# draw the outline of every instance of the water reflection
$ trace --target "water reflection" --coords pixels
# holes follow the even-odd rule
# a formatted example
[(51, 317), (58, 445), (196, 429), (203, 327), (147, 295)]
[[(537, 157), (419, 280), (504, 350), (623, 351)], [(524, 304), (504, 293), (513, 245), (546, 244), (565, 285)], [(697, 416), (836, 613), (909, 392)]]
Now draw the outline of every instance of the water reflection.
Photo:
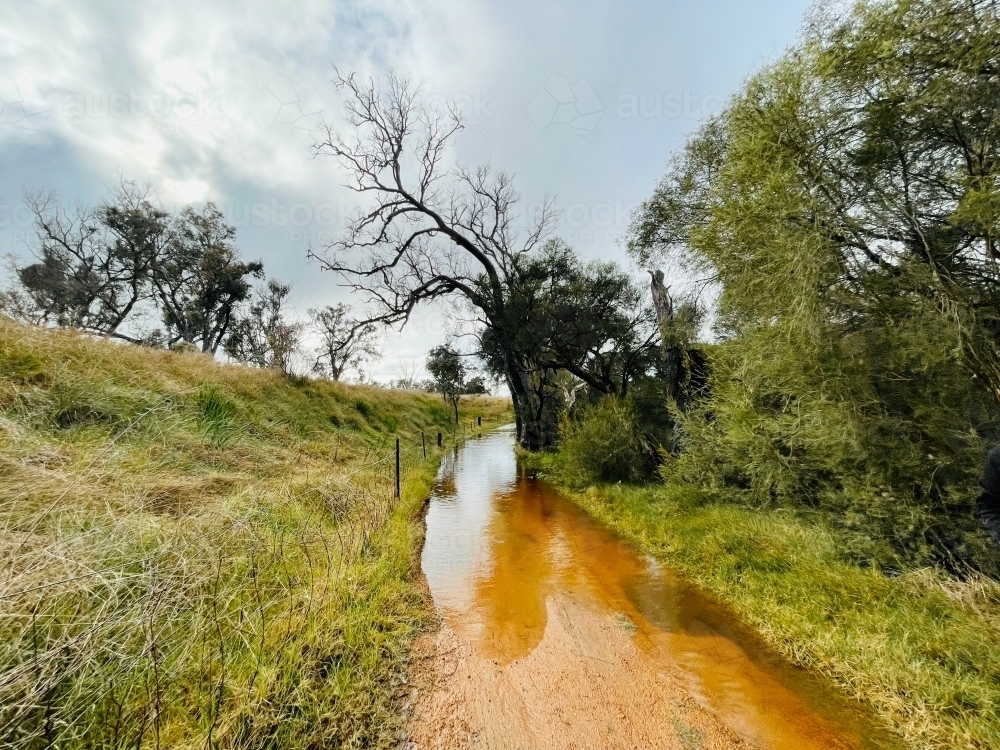
[[(551, 605), (561, 597), (601, 610), (615, 623), (633, 633), (633, 642), (652, 670), (667, 670), (683, 682), (690, 694), (745, 738), (764, 748), (877, 748), (894, 746), (860, 711), (826, 687), (775, 656), (754, 634), (739, 625), (730, 613), (673, 572), (638, 554), (631, 546), (595, 522), (540, 480), (518, 475), (511, 431), (500, 431), (469, 443), (444, 466), (427, 515), (427, 535), (422, 564), (437, 607), (452, 627), (490, 659), (503, 666), (529, 655), (544, 639)], [(582, 655), (601, 644), (577, 643)]]

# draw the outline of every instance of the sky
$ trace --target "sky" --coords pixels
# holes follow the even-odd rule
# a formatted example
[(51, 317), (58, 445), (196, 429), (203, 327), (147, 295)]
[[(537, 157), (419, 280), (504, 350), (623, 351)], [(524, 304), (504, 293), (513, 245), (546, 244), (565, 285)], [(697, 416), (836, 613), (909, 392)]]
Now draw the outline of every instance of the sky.
[[(321, 121), (343, 127), (339, 95), (331, 81), (333, 66), (377, 78), (392, 70), (419, 84), (425, 101), (457, 101), (468, 124), (455, 141), (451, 159), (471, 166), (486, 163), (516, 175), (517, 188), (528, 205), (554, 194), (564, 216), (556, 232), (586, 257), (629, 262), (620, 243), (631, 209), (651, 193), (669, 158), (701, 120), (720, 109), (748, 76), (795, 42), (807, 4), (801, 0), (640, 1), (552, 0), (402, 0), (229, 2), (224, 0), (0, 0), (0, 253), (30, 257), (31, 225), (23, 204), (25, 191), (52, 190), (68, 202), (100, 203), (121, 177), (149, 185), (167, 208), (213, 200), (237, 228), (237, 240), (244, 257), (262, 259), (269, 275), (291, 283), (294, 314), (304, 319), (309, 308), (351, 300), (336, 278), (307, 259), (307, 251), (336, 239), (357, 200), (344, 186), (346, 175), (334, 161), (312, 156), (312, 134)], [(421, 311), (402, 332), (389, 333), (370, 376), (385, 381), (420, 367), (428, 349), (447, 339), (450, 313), (446, 305)]]

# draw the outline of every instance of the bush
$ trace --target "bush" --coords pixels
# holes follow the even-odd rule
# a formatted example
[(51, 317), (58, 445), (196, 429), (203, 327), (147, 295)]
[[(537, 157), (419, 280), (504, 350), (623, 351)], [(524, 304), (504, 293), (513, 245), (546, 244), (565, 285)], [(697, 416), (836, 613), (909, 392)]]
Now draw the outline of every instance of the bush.
[(595, 404), (585, 407), (575, 420), (566, 419), (563, 423), (561, 452), (564, 458), (563, 465), (572, 482), (582, 484), (600, 482), (633, 481), (650, 476), (652, 469), (648, 444), (637, 426), (635, 410), (631, 400), (608, 396)]

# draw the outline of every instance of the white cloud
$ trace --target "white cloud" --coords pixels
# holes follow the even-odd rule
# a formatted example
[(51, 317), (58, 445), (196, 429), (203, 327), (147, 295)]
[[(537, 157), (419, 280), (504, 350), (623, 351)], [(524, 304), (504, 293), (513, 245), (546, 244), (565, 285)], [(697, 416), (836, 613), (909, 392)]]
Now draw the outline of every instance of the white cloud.
[[(69, 198), (98, 199), (117, 174), (151, 184), (166, 202), (213, 200), (233, 214), (246, 255), (263, 258), (270, 272), (294, 283), (304, 308), (345, 298), (333, 279), (307, 263), (305, 249), (333, 238), (353, 197), (341, 187), (345, 177), (331, 160), (311, 158), (309, 132), (319, 117), (339, 120), (338, 96), (330, 82), (332, 64), (376, 76), (392, 68), (421, 83), (427, 98), (458, 98), (471, 123), (457, 143), (456, 156), (471, 163), (487, 161), (518, 174), (518, 186), (529, 201), (553, 192), (579, 216), (612, 218), (565, 223), (561, 232), (588, 257), (623, 257), (614, 240), (624, 231), (628, 206), (645, 197), (681, 136), (698, 124), (693, 118), (623, 119), (616, 115), (616, 100), (624, 92), (664, 94), (689, 90), (722, 99), (760, 59), (792, 38), (805, 0), (748, 3), (729, 0), (702, 9), (677, 0), (639, 1), (608, 5), (596, 0), (492, 3), (485, 0), (319, 0), (240, 2), (233, 0), (151, 0), (147, 2), (44, 0), (32, 3), (5, 3), (0, 31), (0, 218), (25, 188), (50, 187)], [(404, 336), (392, 339), (400, 357), (413, 357), (443, 337), (441, 312), (431, 311)], [(0, 253), (16, 249), (25, 226), (0, 226)], [(253, 207), (266, 207), (264, 222), (250, 220)]]

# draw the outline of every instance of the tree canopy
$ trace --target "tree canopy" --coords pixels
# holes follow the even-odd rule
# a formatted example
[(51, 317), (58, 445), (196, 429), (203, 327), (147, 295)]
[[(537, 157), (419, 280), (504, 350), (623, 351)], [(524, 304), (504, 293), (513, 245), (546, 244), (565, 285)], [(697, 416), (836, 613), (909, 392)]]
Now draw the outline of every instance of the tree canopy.
[(760, 502), (796, 498), (851, 506), (848, 512), (887, 526), (887, 537), (912, 550), (928, 546), (947, 556), (956, 545), (942, 538), (942, 519), (968, 509), (986, 440), (995, 438), (1000, 375), (1000, 272), (996, 242), (1000, 205), (1000, 109), (1000, 18), (992, 1), (862, 2), (844, 17), (821, 17), (808, 27), (802, 44), (752, 78), (733, 100), (693, 136), (632, 224), (629, 248), (640, 264), (675, 257), (714, 277), (720, 289), (718, 333), (724, 343), (714, 355), (713, 391), (700, 416), (689, 418), (681, 470), (704, 481), (743, 487)]
[(349, 368), (360, 370), (365, 363), (378, 358), (380, 354), (378, 346), (379, 334), (377, 326), (373, 323), (359, 322), (352, 314), (351, 306), (341, 303), (334, 306), (308, 310), (313, 328), (319, 334), (321, 341), (313, 367), (314, 372), (325, 374), (334, 380), (340, 380)]
[(452, 406), (456, 425), (459, 418), (458, 408), (460, 397), (466, 390), (466, 368), (461, 354), (448, 345), (434, 347), (429, 353), (427, 358), (426, 367), (433, 379), (435, 390), (442, 394), (443, 399)]
[[(547, 404), (551, 370), (568, 370), (598, 390), (626, 388), (656, 331), (643, 331), (644, 318), (627, 277), (611, 266), (595, 265), (584, 272), (570, 250), (551, 241), (557, 218), (552, 199), (546, 200), (533, 215), (523, 216), (511, 175), (484, 167), (447, 166), (447, 148), (463, 124), (458, 108), (436, 109), (421, 104), (418, 88), (392, 74), (381, 84), (338, 73), (335, 82), (343, 93), (349, 129), (340, 133), (329, 126), (314, 147), (317, 154), (335, 157), (350, 175), (347, 185), (367, 202), (352, 220), (341, 238), (313, 256), (362, 298), (372, 312), (367, 322), (405, 325), (416, 306), (449, 296), (461, 297), (474, 312), (482, 329), (483, 352), (493, 373), (507, 384), (513, 399), (520, 442), (534, 450), (553, 443), (556, 431), (553, 412)], [(627, 334), (619, 342), (610, 332)], [(535, 303), (544, 300), (544, 313)]]

